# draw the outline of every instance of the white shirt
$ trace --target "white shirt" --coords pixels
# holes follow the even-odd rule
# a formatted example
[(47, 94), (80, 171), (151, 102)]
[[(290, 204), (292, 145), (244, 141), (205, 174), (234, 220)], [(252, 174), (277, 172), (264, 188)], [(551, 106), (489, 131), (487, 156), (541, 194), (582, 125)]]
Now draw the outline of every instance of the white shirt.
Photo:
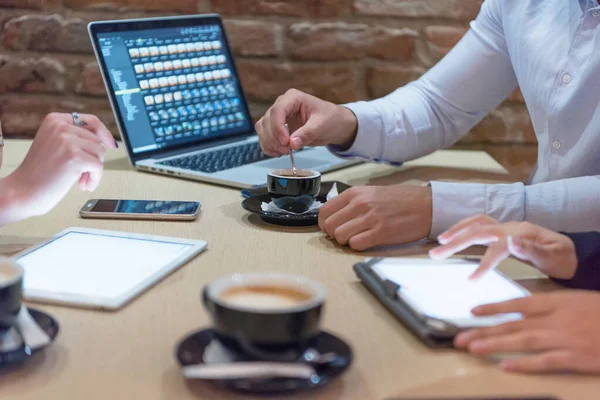
[(519, 84), (531, 116), (539, 144), (537, 166), (530, 185), (516, 184), (468, 184), (432, 182), (433, 214), (431, 237), (435, 237), (461, 219), (476, 214), (486, 214), (502, 221), (526, 220), (555, 230), (568, 232), (600, 230), (600, 8), (596, 0), (488, 0), (483, 3), (480, 13), (465, 36), (447, 56), (418, 80), (378, 100), (346, 104), (358, 118), (358, 134), (353, 146), (345, 152), (332, 150), (342, 157), (362, 157), (373, 161), (399, 163), (420, 157), (441, 148), (450, 146), (505, 99)]

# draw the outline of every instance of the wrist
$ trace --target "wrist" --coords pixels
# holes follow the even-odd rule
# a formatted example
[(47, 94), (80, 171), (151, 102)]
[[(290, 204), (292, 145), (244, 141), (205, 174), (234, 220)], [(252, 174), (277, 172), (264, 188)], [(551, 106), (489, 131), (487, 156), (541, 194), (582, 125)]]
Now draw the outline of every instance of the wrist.
[(18, 183), (19, 180), (15, 172), (4, 178), (0, 179), (0, 227), (23, 219), (29, 216), (24, 215), (23, 211), (28, 200), (28, 196), (27, 194)]
[(565, 235), (562, 235), (565, 241), (565, 249), (566, 256), (565, 269), (564, 274), (566, 275), (564, 279), (572, 279), (576, 275), (579, 261), (575, 244), (573, 240), (569, 237)]
[(358, 120), (356, 116), (353, 111), (346, 107), (342, 106), (338, 106), (339, 124), (341, 128), (338, 136), (331, 144), (338, 146), (340, 149), (345, 150), (349, 149), (355, 141), (358, 131)]
[(424, 200), (424, 209), (426, 214), (425, 223), (427, 234), (426, 232), (425, 238), (430, 238), (433, 224), (433, 194), (431, 185), (423, 186), (424, 194), (423, 198)]

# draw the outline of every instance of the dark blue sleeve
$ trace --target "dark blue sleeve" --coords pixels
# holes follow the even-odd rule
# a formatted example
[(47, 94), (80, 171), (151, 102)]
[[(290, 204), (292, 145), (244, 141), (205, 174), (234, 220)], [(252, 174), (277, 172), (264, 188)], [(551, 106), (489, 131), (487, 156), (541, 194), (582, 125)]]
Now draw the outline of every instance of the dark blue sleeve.
[(587, 233), (569, 233), (565, 235), (572, 239), (575, 245), (578, 263), (578, 266), (575, 275), (572, 279), (564, 280), (551, 278), (556, 282), (567, 287), (577, 289), (600, 290), (600, 232), (589, 232)]

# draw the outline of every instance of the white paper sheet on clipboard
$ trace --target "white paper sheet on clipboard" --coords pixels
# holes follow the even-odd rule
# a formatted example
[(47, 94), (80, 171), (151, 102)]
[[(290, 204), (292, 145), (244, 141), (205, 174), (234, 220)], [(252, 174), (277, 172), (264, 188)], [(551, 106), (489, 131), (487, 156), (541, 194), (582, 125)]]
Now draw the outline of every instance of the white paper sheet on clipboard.
[(373, 267), (373, 271), (383, 280), (390, 280), (400, 286), (398, 293), (404, 301), (420, 315), (449, 322), (459, 327), (490, 326), (521, 318), (520, 314), (507, 314), (490, 317), (474, 317), (470, 311), (476, 306), (504, 301), (529, 295), (528, 291), (497, 271), (492, 271), (476, 281), (471, 281), (467, 278), (479, 266), (476, 262), (458, 259), (453, 259), (441, 261), (437, 260), (410, 258), (385, 258), (376, 263)]

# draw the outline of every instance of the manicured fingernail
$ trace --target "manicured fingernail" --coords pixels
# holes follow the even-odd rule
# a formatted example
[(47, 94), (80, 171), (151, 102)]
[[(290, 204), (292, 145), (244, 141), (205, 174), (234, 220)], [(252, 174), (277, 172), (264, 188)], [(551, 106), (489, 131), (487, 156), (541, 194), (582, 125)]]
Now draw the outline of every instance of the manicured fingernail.
[(441, 234), (443, 235), (439, 235), (437, 239), (440, 244), (447, 244), (448, 241), (447, 236), (448, 235)]
[(115, 147), (118, 148), (119, 148), (118, 142), (116, 140), (114, 141), (115, 143)]
[(443, 258), (444, 254), (442, 250), (439, 249), (441, 248), (430, 249), (429, 254), (430, 258), (437, 259)]
[(513, 237), (511, 236), (507, 236), (506, 240), (509, 248), (515, 248), (515, 242)]
[(507, 236), (507, 241), (509, 249), (511, 252), (515, 252), (520, 254), (523, 252), (524, 248), (523, 242), (520, 238), (516, 237), (509, 236), (508, 238)]
[(295, 137), (291, 139), (292, 144), (297, 148), (301, 148), (303, 146), (302, 141), (302, 139), (298, 137)]

